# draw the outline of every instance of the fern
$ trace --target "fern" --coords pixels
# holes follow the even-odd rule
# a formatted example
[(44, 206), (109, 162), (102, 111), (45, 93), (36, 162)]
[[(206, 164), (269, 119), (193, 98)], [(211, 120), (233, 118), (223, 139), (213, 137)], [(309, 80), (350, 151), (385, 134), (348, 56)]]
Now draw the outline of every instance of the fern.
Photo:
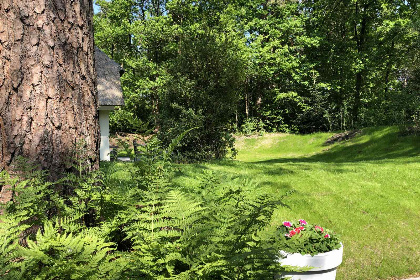
[(174, 229), (179, 230), (183, 232), (190, 228), (194, 227), (200, 222), (203, 217), (202, 211), (206, 209), (201, 206), (201, 201), (197, 201), (189, 197), (184, 193), (178, 190), (173, 190), (168, 193), (164, 203), (163, 215), (167, 217), (168, 221)]
[[(226, 178), (212, 173), (204, 174), (201, 186), (190, 188), (174, 185), (172, 181), (174, 166), (171, 162), (170, 155), (188, 131), (174, 139), (168, 149), (162, 149), (159, 139), (153, 139), (141, 148), (141, 155), (131, 168), (126, 170), (124, 180), (111, 172), (115, 165), (111, 165), (107, 173), (82, 171), (84, 160), (80, 156), (77, 175), (67, 174), (55, 182), (47, 182), (45, 174), (36, 172), (28, 165), (19, 180), (10, 178), (4, 172), (0, 174), (0, 179), (13, 187), (14, 199), (5, 206), (0, 225), (0, 259), (0, 277), (7, 279), (177, 279), (181, 280), (204, 279), (269, 279), (282, 270), (276, 260), (277, 248), (274, 232), (268, 228), (274, 208), (285, 205), (264, 194), (264, 190), (250, 182), (234, 178)], [(261, 194), (254, 195), (257, 188)]]
[(87, 230), (83, 231), (78, 234), (59, 232), (62, 228), (61, 226), (57, 228), (52, 222), (47, 222), (43, 227), (43, 231), (39, 230), (36, 235), (35, 240), (28, 240), (28, 247), (21, 247), (17, 249), (14, 255), (23, 259), (20, 267), (20, 271), (18, 279), (98, 279), (109, 275), (112, 270), (111, 253), (113, 244), (102, 240), (96, 235), (91, 233)]
[(131, 220), (125, 228), (128, 239), (133, 240), (133, 248), (137, 265), (131, 265), (130, 270), (132, 276), (140, 277), (182, 279), (261, 279), (265, 277), (272, 277), (282, 269), (273, 261), (277, 252), (273, 244), (274, 240), (271, 236), (267, 237), (262, 234), (264, 228), (268, 223), (274, 208), (280, 204), (266, 196), (249, 199), (241, 188), (229, 188), (221, 191), (217, 188), (216, 192), (205, 191), (207, 197), (191, 196), (178, 190), (169, 190), (165, 197), (156, 197), (144, 203), (132, 213)]
[(2, 265), (0, 267), (0, 277), (2, 278), (17, 279), (17, 270), (20, 266), (21, 260), (20, 256), (16, 254), (16, 250), (20, 247), (19, 242), (22, 233), (29, 228), (29, 225), (23, 224), (23, 219), (11, 219), (3, 214), (1, 217), (2, 222), (0, 224), (0, 260), (2, 261)]
[(194, 127), (187, 130), (186, 130), (171, 140), (171, 142), (168, 147), (165, 151), (164, 156), (164, 160), (169, 161), (170, 161), (174, 151), (180, 144), (181, 142), (189, 132), (198, 128), (199, 127)]

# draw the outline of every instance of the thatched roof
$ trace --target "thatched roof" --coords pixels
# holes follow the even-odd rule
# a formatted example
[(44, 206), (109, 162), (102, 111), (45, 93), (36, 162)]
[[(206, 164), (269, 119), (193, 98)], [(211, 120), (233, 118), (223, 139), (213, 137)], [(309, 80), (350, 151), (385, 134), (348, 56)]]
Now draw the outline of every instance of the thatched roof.
[(119, 106), (124, 105), (122, 90), (120, 82), (120, 73), (121, 69), (120, 65), (110, 58), (104, 53), (95, 46), (95, 66), (97, 74), (97, 86), (99, 101), (99, 106)]

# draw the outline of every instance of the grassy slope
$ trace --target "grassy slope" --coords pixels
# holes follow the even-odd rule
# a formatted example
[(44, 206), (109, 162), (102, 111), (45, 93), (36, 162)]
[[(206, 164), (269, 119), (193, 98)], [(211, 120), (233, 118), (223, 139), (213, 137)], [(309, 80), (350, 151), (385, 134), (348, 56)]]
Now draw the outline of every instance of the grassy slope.
[(238, 139), (237, 146), (239, 153), (236, 161), (222, 161), (201, 165), (184, 165), (176, 180), (182, 185), (188, 184), (192, 186), (199, 183), (198, 177), (206, 170), (213, 170), (218, 176), (239, 177), (236, 183), (244, 179), (254, 182), (255, 192), (266, 192), (280, 196), (288, 190), (296, 190), (294, 194), (288, 197), (285, 201), (291, 208), (280, 208), (274, 215), (273, 224), (280, 223), (284, 220), (304, 218), (310, 222), (317, 223), (334, 230), (342, 236), (345, 249), (344, 262), (338, 271), (337, 279), (385, 279), (420, 273), (420, 137), (398, 137), (396, 127), (364, 129), (363, 134), (349, 141), (326, 147), (323, 143), (331, 134), (323, 133), (301, 136), (297, 135), (271, 134), (258, 138)]

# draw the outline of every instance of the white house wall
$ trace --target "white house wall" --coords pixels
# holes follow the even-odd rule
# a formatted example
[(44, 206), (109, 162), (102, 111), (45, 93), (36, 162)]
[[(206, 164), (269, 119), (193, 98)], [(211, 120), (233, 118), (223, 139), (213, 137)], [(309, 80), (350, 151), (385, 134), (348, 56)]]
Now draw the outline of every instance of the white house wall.
[(110, 154), (109, 133), (109, 116), (110, 110), (101, 110), (101, 107), (99, 110), (99, 121), (101, 138), (100, 145), (100, 160), (103, 161), (110, 161)]

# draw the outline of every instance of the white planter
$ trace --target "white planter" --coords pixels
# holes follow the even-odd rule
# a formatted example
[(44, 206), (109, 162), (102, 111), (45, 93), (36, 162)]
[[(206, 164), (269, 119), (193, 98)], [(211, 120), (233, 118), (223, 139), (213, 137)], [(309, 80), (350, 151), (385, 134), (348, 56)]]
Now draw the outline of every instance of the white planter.
[(280, 250), (280, 254), (285, 258), (279, 258), (279, 262), (284, 266), (305, 267), (311, 267), (311, 269), (305, 272), (283, 272), (278, 278), (284, 277), (293, 280), (335, 280), (337, 267), (342, 263), (343, 253), (343, 244), (340, 248), (329, 252), (319, 254), (312, 256), (308, 254), (304, 255), (297, 253), (292, 254), (281, 251)]

